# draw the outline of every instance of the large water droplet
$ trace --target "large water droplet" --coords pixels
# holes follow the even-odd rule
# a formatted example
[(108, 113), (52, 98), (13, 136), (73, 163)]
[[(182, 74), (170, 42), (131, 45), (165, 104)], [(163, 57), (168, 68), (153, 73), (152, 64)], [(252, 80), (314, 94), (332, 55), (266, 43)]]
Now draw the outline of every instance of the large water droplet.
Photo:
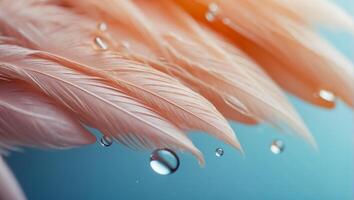
[(102, 49), (103, 50), (107, 50), (108, 48), (108, 46), (106, 42), (100, 37), (95, 37), (94, 41), (98, 48)]
[(210, 22), (214, 21), (219, 8), (218, 8), (217, 4), (213, 3), (211, 3), (210, 5), (209, 3), (208, 10), (205, 15), (206, 20)]
[(335, 96), (332, 92), (325, 90), (320, 90), (318, 96), (319, 94), (319, 97), (325, 100), (330, 102), (334, 102), (336, 98)]
[(107, 24), (104, 22), (102, 22), (98, 24), (98, 29), (103, 32), (107, 30), (108, 28)]
[(273, 140), (271, 145), (270, 148), (271, 152), (274, 154), (279, 154), (283, 152), (285, 148), (284, 142), (280, 140)]
[(218, 157), (222, 157), (224, 154), (224, 150), (221, 148), (217, 148), (215, 151), (215, 155)]
[(157, 173), (161, 175), (168, 175), (174, 173), (178, 168), (180, 163), (179, 160), (178, 156), (172, 151), (168, 149), (158, 149), (154, 151), (153, 151), (150, 157), (150, 165), (153, 170)]
[(109, 147), (108, 146), (112, 145), (113, 141), (113, 139), (111, 137), (107, 136), (103, 136), (100, 141), (100, 144), (105, 147)]

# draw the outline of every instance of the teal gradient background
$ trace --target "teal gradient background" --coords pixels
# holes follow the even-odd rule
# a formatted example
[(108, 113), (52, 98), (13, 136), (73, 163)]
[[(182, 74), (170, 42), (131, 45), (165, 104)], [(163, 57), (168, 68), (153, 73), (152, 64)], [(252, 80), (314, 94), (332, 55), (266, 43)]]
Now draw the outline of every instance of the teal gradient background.
[[(77, 149), (61, 151), (47, 151), (26, 149), (24, 153), (12, 153), (7, 160), (30, 200), (58, 200), (79, 199), (92, 200), (96, 199), (165, 200), (194, 200), (198, 199), (209, 200), (213, 199), (226, 200), (347, 200), (353, 199), (353, 111), (340, 101), (334, 110), (327, 110), (318, 108), (303, 102), (294, 97), (288, 96), (301, 115), (316, 139), (320, 149), (317, 153), (309, 145), (299, 138), (289, 135), (283, 135), (267, 125), (249, 126), (232, 123), (233, 128), (237, 133), (247, 155), (243, 156), (235, 150), (207, 135), (196, 133), (191, 136), (196, 145), (204, 153), (206, 160), (206, 166), (202, 169), (191, 155), (179, 153), (181, 164), (179, 169), (175, 174), (168, 176), (160, 176), (153, 172), (149, 165), (149, 152), (138, 152), (132, 151), (117, 143), (107, 148), (96, 144)], [(330, 33), (326, 31), (321, 32), (344, 54), (353, 61), (354, 49), (354, 40), (352, 36), (342, 33)], [(269, 149), (270, 144), (273, 139), (281, 139), (286, 143), (285, 151), (279, 155), (272, 154)], [(337, 2), (350, 12), (354, 13), (353, 4), (349, 0)], [(214, 152), (217, 147), (224, 147), (225, 153), (221, 158), (216, 157)]]

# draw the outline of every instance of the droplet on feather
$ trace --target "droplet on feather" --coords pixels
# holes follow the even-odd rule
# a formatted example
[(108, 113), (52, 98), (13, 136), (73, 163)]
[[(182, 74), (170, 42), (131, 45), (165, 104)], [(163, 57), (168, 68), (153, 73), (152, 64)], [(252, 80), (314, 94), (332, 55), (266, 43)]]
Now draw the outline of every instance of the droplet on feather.
[(270, 149), (273, 154), (279, 154), (283, 152), (285, 148), (285, 146), (283, 142), (284, 141), (278, 140), (273, 140), (271, 144)]
[(106, 42), (100, 37), (95, 37), (94, 41), (97, 47), (102, 50), (107, 50), (108, 48), (108, 46)]
[(212, 3), (210, 4), (209, 4), (207, 13), (205, 15), (206, 20), (210, 22), (214, 21), (219, 8), (218, 8), (217, 4), (213, 3)]
[(108, 28), (107, 24), (104, 22), (102, 22), (98, 24), (98, 29), (103, 32), (107, 30)]
[(153, 151), (150, 157), (150, 165), (154, 172), (155, 172), (161, 175), (168, 175), (173, 173), (176, 172), (180, 164), (178, 156), (172, 151), (168, 149), (158, 149), (154, 151)]
[(100, 144), (105, 147), (111, 146), (113, 142), (112, 138), (108, 136), (103, 136), (100, 141)]
[(336, 98), (334, 94), (332, 92), (325, 90), (320, 90), (318, 96), (324, 100), (325, 100), (329, 102), (334, 102)]
[(213, 13), (216, 13), (218, 10), (219, 9), (217, 4), (215, 3), (210, 3), (208, 7), (209, 11)]

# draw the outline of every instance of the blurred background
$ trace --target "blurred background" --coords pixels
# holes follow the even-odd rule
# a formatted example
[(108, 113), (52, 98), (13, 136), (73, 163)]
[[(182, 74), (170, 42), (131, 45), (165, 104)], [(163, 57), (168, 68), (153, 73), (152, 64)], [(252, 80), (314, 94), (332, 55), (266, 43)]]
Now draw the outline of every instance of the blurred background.
[[(206, 166), (201, 168), (191, 155), (178, 153), (181, 163), (180, 167), (174, 174), (166, 176), (159, 175), (152, 170), (149, 164), (150, 152), (135, 152), (119, 144), (115, 143), (109, 147), (103, 147), (99, 143), (82, 148), (62, 151), (47, 151), (27, 149), (22, 152), (16, 152), (7, 157), (8, 162), (30, 200), (97, 199), (152, 199), (156, 200), (193, 199), (221, 199), (262, 200), (268, 199), (275, 200), (353, 200), (353, 141), (354, 126), (353, 111), (340, 101), (334, 110), (327, 110), (318, 108), (303, 102), (295, 97), (288, 95), (290, 99), (308, 126), (318, 143), (319, 151), (317, 152), (301, 139), (288, 135), (284, 135), (267, 125), (249, 126), (231, 122), (244, 148), (245, 156), (233, 149), (211, 137), (197, 133), (192, 133), (191, 137), (198, 148), (205, 154)], [(354, 62), (354, 38), (348, 34), (319, 30), (327, 38), (345, 55)], [(282, 140), (285, 145), (284, 151), (277, 155), (270, 152), (270, 145), (274, 139)], [(354, 11), (354, 3), (350, 0), (335, 1), (353, 15)], [(224, 148), (224, 155), (220, 157), (215, 156), (215, 148)]]

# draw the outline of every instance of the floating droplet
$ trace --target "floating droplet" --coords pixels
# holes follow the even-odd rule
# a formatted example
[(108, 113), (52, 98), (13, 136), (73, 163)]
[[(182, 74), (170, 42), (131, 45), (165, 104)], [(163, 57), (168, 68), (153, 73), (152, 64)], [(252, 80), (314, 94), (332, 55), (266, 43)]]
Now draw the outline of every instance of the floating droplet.
[(107, 30), (108, 27), (106, 23), (104, 22), (102, 22), (98, 24), (98, 29), (103, 32)]
[(99, 48), (103, 50), (107, 50), (108, 48), (108, 46), (106, 42), (100, 37), (95, 37), (94, 41), (95, 43), (98, 47)]
[(334, 94), (332, 92), (325, 90), (320, 90), (318, 95), (323, 99), (330, 102), (334, 102), (336, 98)]
[(217, 148), (215, 151), (215, 155), (218, 157), (222, 157), (224, 154), (224, 150), (221, 148)]
[(178, 156), (172, 151), (168, 149), (158, 149), (154, 151), (153, 151), (150, 157), (150, 165), (153, 170), (157, 173), (161, 175), (168, 175), (174, 173), (178, 168), (180, 163), (179, 160)]
[(273, 154), (279, 154), (283, 152), (285, 147), (284, 143), (280, 140), (276, 140), (272, 141), (272, 143), (270, 149)]
[(212, 3), (210, 4), (209, 4), (207, 13), (205, 15), (206, 20), (210, 22), (214, 21), (215, 19), (215, 17), (218, 11), (218, 7), (217, 4), (213, 3)]
[(107, 136), (103, 136), (100, 141), (101, 145), (105, 147), (107, 147), (111, 145), (112, 145), (113, 141), (111, 137)]

